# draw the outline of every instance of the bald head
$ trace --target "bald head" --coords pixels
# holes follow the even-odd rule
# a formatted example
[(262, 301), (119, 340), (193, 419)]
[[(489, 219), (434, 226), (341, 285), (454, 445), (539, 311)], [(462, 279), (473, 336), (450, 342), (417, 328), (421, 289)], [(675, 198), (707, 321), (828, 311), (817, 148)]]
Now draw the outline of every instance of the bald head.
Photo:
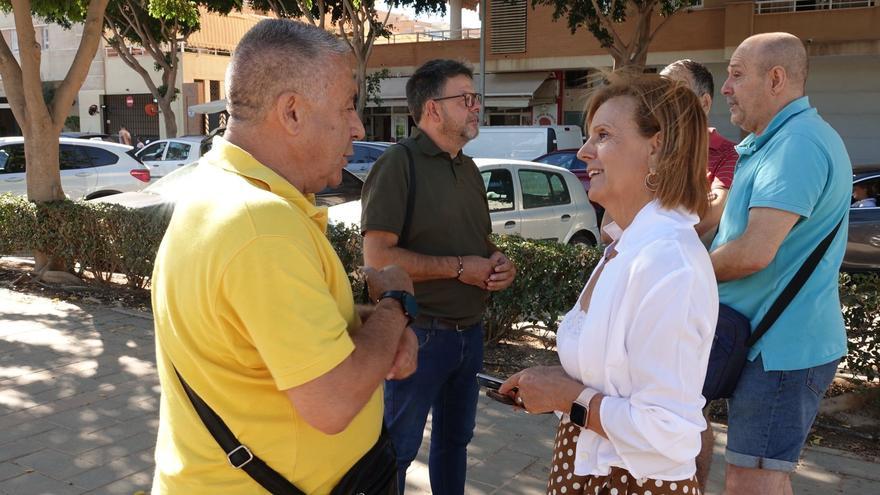
[(792, 34), (781, 32), (757, 34), (748, 38), (737, 48), (748, 53), (748, 58), (752, 59), (764, 72), (768, 71), (775, 67), (782, 67), (793, 89), (797, 89), (803, 95), (808, 73), (808, 57), (803, 42), (797, 37)]

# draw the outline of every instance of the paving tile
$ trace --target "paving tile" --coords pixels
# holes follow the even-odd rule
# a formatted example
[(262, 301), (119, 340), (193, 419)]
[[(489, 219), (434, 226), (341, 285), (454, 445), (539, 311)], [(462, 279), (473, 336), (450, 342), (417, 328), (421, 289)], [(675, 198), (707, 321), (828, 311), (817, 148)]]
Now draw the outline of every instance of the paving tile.
[(26, 456), (15, 459), (14, 463), (20, 466), (33, 469), (38, 472), (57, 480), (64, 480), (91, 469), (98, 466), (90, 460), (79, 457), (52, 449), (44, 449)]
[(139, 491), (149, 492), (152, 484), (153, 470), (149, 469), (144, 471), (132, 474), (124, 478), (93, 490), (86, 492), (89, 495), (131, 495)]
[(44, 419), (60, 426), (86, 433), (91, 432), (108, 427), (117, 423), (114, 419), (100, 414), (96, 409), (90, 406), (71, 409), (51, 416)]
[(58, 426), (43, 420), (32, 420), (8, 427), (0, 431), (0, 446), (5, 443), (23, 438), (32, 438), (45, 432), (58, 428)]
[(30, 440), (38, 443), (52, 449), (74, 456), (93, 449), (112, 443), (114, 439), (104, 436), (100, 436), (84, 433), (80, 431), (57, 426), (54, 428), (41, 434), (30, 437)]
[(11, 494), (20, 495), (73, 495), (81, 493), (81, 489), (66, 482), (56, 480), (37, 472), (31, 472), (0, 482), (0, 491), (4, 491)]
[(4, 462), (0, 464), (0, 482), (20, 475), (25, 473), (29, 468), (26, 468), (13, 463), (14, 462)]
[(150, 469), (153, 465), (153, 457), (151, 451), (145, 451), (134, 455), (117, 459), (68, 479), (67, 481), (86, 490), (94, 490), (122, 479), (134, 474)]
[(25, 438), (10, 442), (0, 445), (0, 462), (16, 459), (30, 454), (46, 448), (46, 447), (31, 441)]

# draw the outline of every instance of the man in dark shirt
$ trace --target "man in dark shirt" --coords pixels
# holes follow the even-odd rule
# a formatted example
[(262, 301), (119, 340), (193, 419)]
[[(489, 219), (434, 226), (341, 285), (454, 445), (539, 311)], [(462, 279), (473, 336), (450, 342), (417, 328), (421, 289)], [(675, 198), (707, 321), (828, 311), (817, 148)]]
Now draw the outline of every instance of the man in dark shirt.
[(373, 166), (363, 190), (362, 229), (364, 233), (364, 259), (367, 266), (378, 268), (393, 264), (403, 267), (415, 281), (415, 295), (422, 312), (411, 325), (419, 340), (418, 371), (405, 380), (385, 382), (385, 420), (397, 450), (401, 494), (405, 487), (405, 472), (419, 450), (428, 413), (432, 411), (432, 433), (428, 467), (433, 494), (463, 494), (466, 470), (466, 449), (474, 430), (478, 390), (475, 374), (482, 369), (483, 347), (482, 319), (489, 292), (505, 289), (512, 283), (516, 270), (514, 264), (490, 242), (491, 224), (483, 180), (473, 160), (461, 153), (461, 148), (478, 134), (481, 95), (474, 91), (472, 70), (458, 61), (433, 59), (419, 68), (408, 81), (406, 90), (409, 109), (418, 126), (411, 137), (388, 149)]

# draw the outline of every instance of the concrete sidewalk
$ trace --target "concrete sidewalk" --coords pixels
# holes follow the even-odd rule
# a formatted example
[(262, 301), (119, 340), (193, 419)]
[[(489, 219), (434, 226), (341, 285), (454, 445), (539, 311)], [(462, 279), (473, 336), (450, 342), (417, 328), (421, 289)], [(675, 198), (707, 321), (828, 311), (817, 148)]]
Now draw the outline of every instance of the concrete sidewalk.
[[(155, 369), (152, 321), (148, 315), (102, 305), (66, 302), (0, 289), (0, 494), (15, 495), (44, 494), (129, 494), (149, 490), (153, 468), (153, 450), (157, 426), (159, 389)], [(515, 412), (486, 398), (481, 398), (475, 438), (470, 448), (468, 494), (544, 494), (556, 418), (549, 415), (533, 416)], [(841, 451), (813, 448), (806, 450), (802, 466), (793, 479), (797, 494), (880, 493), (880, 466), (859, 460)], [(417, 461), (409, 468), (408, 494), (430, 493), (427, 471), (427, 441)], [(710, 494), (719, 494), (723, 472), (722, 456), (725, 437), (722, 432), (717, 446)]]

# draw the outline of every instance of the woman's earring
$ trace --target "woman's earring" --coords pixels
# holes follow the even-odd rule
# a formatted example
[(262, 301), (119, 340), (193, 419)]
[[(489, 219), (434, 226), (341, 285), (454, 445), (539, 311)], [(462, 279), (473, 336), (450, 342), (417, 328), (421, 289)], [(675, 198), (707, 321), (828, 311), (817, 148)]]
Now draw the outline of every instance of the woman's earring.
[(659, 174), (654, 170), (656, 169), (651, 168), (648, 175), (645, 178), (645, 185), (648, 190), (653, 193), (656, 192), (659, 186)]

